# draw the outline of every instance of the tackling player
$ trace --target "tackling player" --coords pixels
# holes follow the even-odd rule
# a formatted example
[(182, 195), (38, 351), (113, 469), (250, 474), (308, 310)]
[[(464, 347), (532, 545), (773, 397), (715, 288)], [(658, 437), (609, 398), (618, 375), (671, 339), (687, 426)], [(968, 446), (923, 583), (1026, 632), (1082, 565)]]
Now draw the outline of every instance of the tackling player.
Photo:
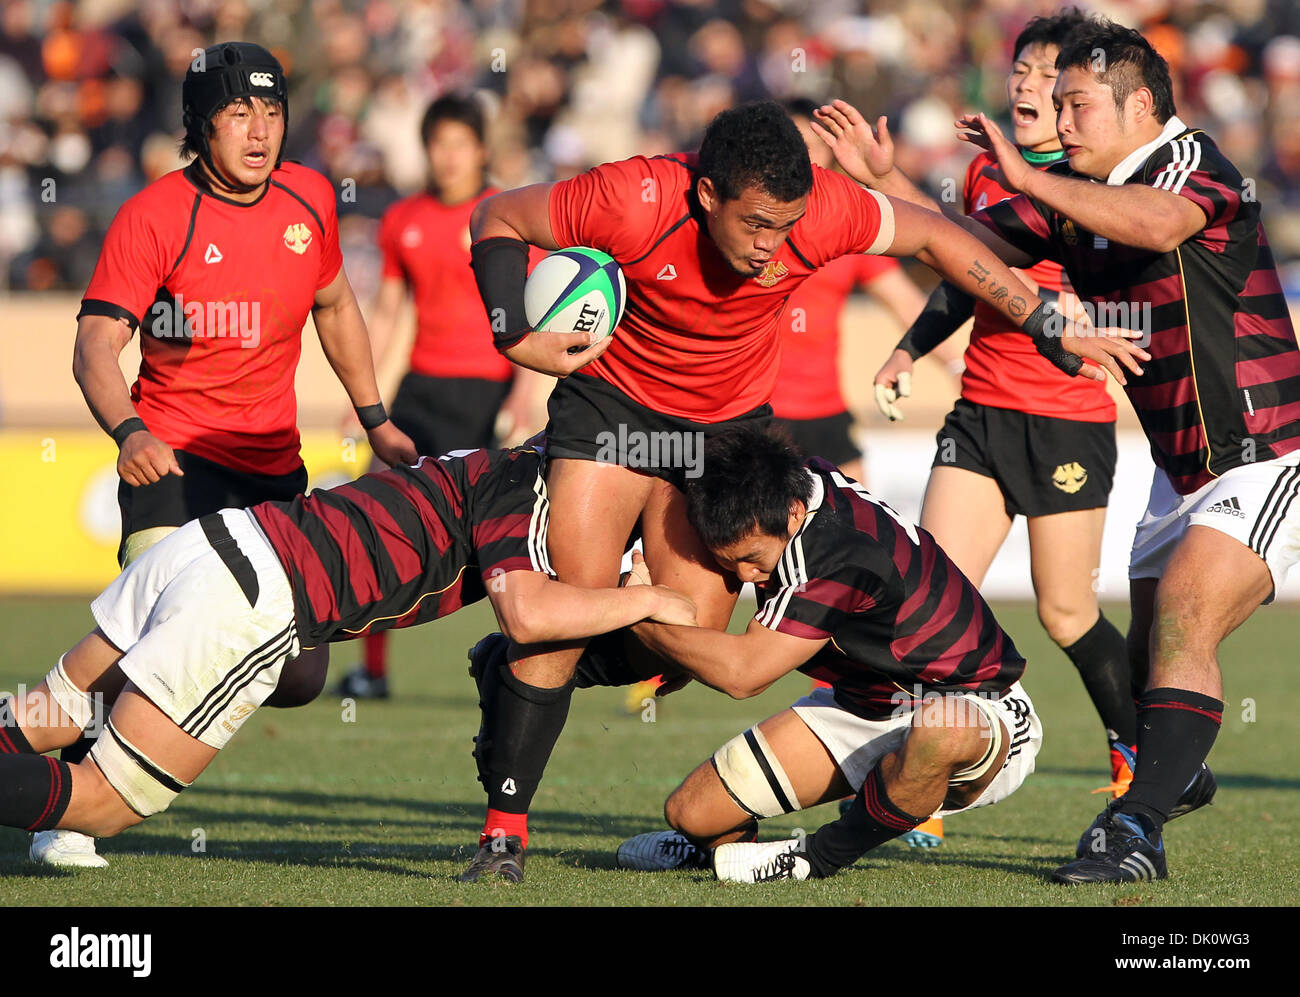
[[(1218, 733), (1223, 705), (1217, 650), (1222, 640), (1272, 597), (1300, 552), (1300, 419), (1294, 387), (1300, 380), (1300, 352), (1255, 200), (1238, 172), (1204, 133), (1187, 126), (1176, 114), (1167, 64), (1138, 32), (1098, 19), (1070, 37), (1057, 59), (1057, 129), (1069, 162), (1040, 172), (1027, 165), (994, 124), (981, 115), (958, 122), (996, 157), (1008, 185), (1021, 195), (976, 213), (970, 224), (1017, 266), (1048, 257), (1062, 263), (1078, 294), (1112, 325), (1124, 321), (1148, 334), (1152, 359), (1146, 378), (1126, 386), (1149, 441), (1156, 468), (1147, 509), (1137, 527), (1130, 563), (1132, 617), (1128, 648), (1135, 673), (1146, 676), (1138, 706), (1138, 751), (1131, 788), (1103, 812), (1077, 845), (1078, 859), (1055, 872), (1056, 882), (1126, 882), (1166, 877), (1163, 823), (1212, 799), (1215, 782), (1203, 763)], [(866, 123), (840, 110), (827, 113), (833, 140), (849, 159), (875, 160), (878, 146)], [(853, 174), (910, 196), (905, 178), (869, 176), (869, 167)]]
[[(940, 216), (862, 189), (845, 177), (812, 166), (799, 132), (780, 105), (764, 102), (724, 111), (709, 125), (699, 153), (606, 163), (568, 181), (520, 188), (484, 201), (472, 218), (474, 268), (498, 346), (515, 362), (562, 378), (549, 398), (548, 484), (562, 512), (552, 524), (548, 543), (560, 580), (596, 588), (615, 584), (626, 540), (639, 521), (648, 563), (662, 582), (693, 597), (703, 626), (726, 627), (739, 585), (721, 574), (687, 521), (681, 489), (689, 469), (681, 455), (732, 423), (767, 423), (779, 352), (779, 323), (788, 298), (815, 270), (841, 255), (866, 252), (916, 256), (1036, 335), (1046, 312), (1033, 306), (1033, 293), (975, 241)], [(496, 871), (488, 841), (497, 831), (527, 846), (527, 809), (566, 716), (580, 645), (521, 656), (511, 667), (516, 683), (503, 690), (486, 740), (488, 807), (480, 853), (467, 871), (468, 879)], [(619, 261), (628, 285), (628, 310), (618, 333), (594, 344), (586, 334), (535, 333), (528, 326), (522, 300), (528, 244), (548, 249), (579, 244), (603, 250)], [(1111, 339), (1039, 338), (1066, 365), (1086, 354), (1121, 378), (1119, 363), (1134, 365), (1131, 344)], [(667, 440), (676, 451), (639, 462), (640, 444), (614, 462), (608, 461), (610, 427), (639, 444)]]
[[(323, 348), (358, 413), (376, 453), (390, 461), (414, 460), (412, 442), (388, 420), (380, 401), (365, 327), (341, 262), (333, 188), (321, 174), (281, 159), (288, 107), (285, 78), (279, 62), (261, 46), (230, 41), (210, 48), (192, 63), (183, 83), (184, 150), (195, 158), (187, 168), (169, 174), (126, 202), (113, 220), (79, 313), (73, 371), (96, 422), (117, 442), (122, 536), (118, 559), (124, 567), (159, 539), (199, 515), (269, 499), (288, 499), (306, 489), (307, 475), (300, 456), (294, 388), (303, 325), (311, 314)], [(314, 698), (323, 683), (326, 660), (323, 653), (302, 658), (289, 669), (272, 705), (296, 705)], [(31, 856), (56, 864), (105, 865), (88, 839), (38, 835)], [(138, 327), (142, 336), (139, 378), (128, 391), (117, 358)], [(113, 669), (97, 680), (109, 699), (125, 680)], [(89, 745), (74, 747), (64, 759), (79, 762)]]
[[(540, 450), (528, 447), (507, 451), (471, 451), (396, 467), (311, 495), (206, 515), (167, 536), (128, 566), (90, 606), (98, 627), (62, 656), (45, 679), (21, 699), (0, 702), (0, 824), (32, 830), (63, 828), (109, 837), (163, 810), (196, 778), (276, 687), (282, 669), (306, 648), (438, 619), (487, 596), (504, 631), (520, 645), (588, 637), (648, 618), (689, 627), (696, 616), (688, 598), (662, 587), (595, 590), (571, 587), (552, 580), (544, 542), (549, 511)], [(41, 755), (74, 740), (97, 716), (96, 688), (113, 668), (127, 680), (87, 760), (74, 764)]]
[[(919, 521), (975, 584), (980, 586), (1016, 515), (1026, 516), (1030, 549), (1030, 567), (1040, 622), (1076, 667), (1106, 732), (1113, 796), (1123, 795), (1133, 775), (1127, 760), (1136, 745), (1136, 717), (1124, 636), (1101, 614), (1095, 590), (1107, 504), (1116, 461), (1115, 408), (1104, 383), (1068, 377), (1036, 352), (1024, 336), (985, 306), (946, 283), (934, 292), (925, 310), (875, 378), (881, 409), (890, 418), (902, 418), (895, 401), (908, 393), (913, 361), (926, 354), (975, 314), (960, 398), (938, 435), (938, 446)], [(1066, 159), (1056, 132), (1051, 98), (1060, 47), (1087, 22), (1081, 12), (1073, 10), (1031, 20), (1017, 37), (1006, 90), (1015, 143), (1024, 161), (1041, 170)], [(963, 189), (966, 213), (1011, 198), (995, 157), (984, 151), (971, 162)], [(1059, 264), (1045, 259), (1022, 272), (1046, 302), (1072, 298)]]
[[(664, 814), (676, 831), (641, 834), (619, 847), (619, 864), (642, 870), (712, 865), (719, 879), (740, 882), (828, 877), (877, 845), (907, 833), (932, 815), (994, 804), (1016, 790), (1032, 771), (1041, 740), (1041, 725), (1019, 681), (1026, 663), (979, 593), (934, 541), (819, 457), (805, 461), (779, 434), (738, 428), (708, 442), (703, 475), (686, 486), (689, 519), (722, 568), (759, 588), (759, 609), (743, 634), (638, 624), (633, 631), (650, 647), (702, 682), (737, 699), (755, 695), (795, 669), (831, 683), (726, 743), (668, 798)], [(756, 821), (842, 798), (855, 795), (846, 813), (807, 838), (755, 844)]]
[[(529, 401), (538, 394), (539, 375), (515, 366), (492, 347), (492, 334), (469, 267), (469, 218), (477, 203), (499, 191), (486, 183), (487, 152), (482, 108), (475, 98), (452, 94), (440, 97), (427, 108), (419, 130), (428, 165), (430, 188), (395, 203), (382, 217), (378, 238), (383, 260), (383, 277), (368, 325), (378, 368), (392, 341), (408, 290), (414, 299), (417, 325), (408, 366), (392, 404), (392, 423), (410, 435), (418, 454), (437, 455), (453, 450), (491, 446), (498, 416), (504, 416), (511, 433), (534, 431)], [(363, 663), (344, 677), (337, 690), (341, 697), (386, 698), (389, 692), (386, 665), (387, 633), (381, 632), (363, 640)]]

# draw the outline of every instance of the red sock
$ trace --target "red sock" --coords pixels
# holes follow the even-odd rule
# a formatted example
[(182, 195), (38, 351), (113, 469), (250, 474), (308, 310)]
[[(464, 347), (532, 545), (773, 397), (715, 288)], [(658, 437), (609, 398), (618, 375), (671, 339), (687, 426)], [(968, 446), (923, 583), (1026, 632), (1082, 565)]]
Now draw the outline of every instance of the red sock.
[(386, 651), (387, 631), (382, 631), (363, 638), (363, 652), (365, 673), (368, 677), (376, 679), (386, 677)]
[(487, 814), (483, 831), (480, 837), (480, 845), (484, 844), (494, 836), (516, 836), (520, 838), (523, 847), (527, 848), (528, 840), (527, 814), (519, 814), (509, 813), (489, 808)]

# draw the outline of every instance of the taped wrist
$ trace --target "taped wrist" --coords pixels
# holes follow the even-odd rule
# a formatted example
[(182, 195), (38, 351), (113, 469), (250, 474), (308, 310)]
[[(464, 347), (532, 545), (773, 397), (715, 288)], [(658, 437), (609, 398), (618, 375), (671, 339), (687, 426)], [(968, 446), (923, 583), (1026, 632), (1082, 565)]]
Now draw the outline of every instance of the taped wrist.
[(1061, 341), (1064, 322), (1059, 312), (1047, 302), (1040, 302), (1036, 309), (1027, 318), (1021, 328), (1033, 341), (1038, 352), (1059, 369), (1072, 376), (1077, 375), (1083, 365), (1083, 361), (1078, 357), (1066, 351)]
[(974, 298), (947, 281), (942, 281), (930, 296), (924, 308), (895, 348), (903, 350), (914, 360), (926, 355), (944, 341), (974, 314)]
[(501, 353), (515, 345), (531, 332), (524, 305), (524, 288), (528, 259), (528, 244), (520, 240), (504, 237), (494, 237), (474, 243), (471, 248), (471, 264), (479, 291), (489, 318), (495, 348)]

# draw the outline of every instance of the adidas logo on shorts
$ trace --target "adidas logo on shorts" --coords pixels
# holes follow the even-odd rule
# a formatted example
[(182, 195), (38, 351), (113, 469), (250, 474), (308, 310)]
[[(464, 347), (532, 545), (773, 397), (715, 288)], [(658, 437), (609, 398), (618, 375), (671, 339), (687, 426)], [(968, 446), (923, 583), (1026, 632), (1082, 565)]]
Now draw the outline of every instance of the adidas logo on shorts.
[(1205, 510), (1206, 513), (1219, 513), (1232, 516), (1239, 518), (1245, 518), (1245, 514), (1240, 505), (1236, 496), (1230, 498), (1214, 504)]

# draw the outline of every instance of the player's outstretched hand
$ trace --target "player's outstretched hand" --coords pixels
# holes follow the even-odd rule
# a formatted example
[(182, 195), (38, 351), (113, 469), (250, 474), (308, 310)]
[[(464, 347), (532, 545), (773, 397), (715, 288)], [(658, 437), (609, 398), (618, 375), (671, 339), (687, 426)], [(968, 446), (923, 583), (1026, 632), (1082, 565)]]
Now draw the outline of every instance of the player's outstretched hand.
[(1005, 186), (1017, 192), (1023, 190), (1023, 180), (1035, 170), (1023, 157), (1015, 145), (1007, 139), (996, 122), (983, 113), (966, 115), (955, 121), (959, 138), (992, 153), (996, 159), (1006, 182)]
[(1144, 332), (1118, 327), (1095, 328), (1064, 321), (1060, 345), (1069, 353), (1085, 361), (1077, 375), (1104, 382), (1107, 371), (1121, 385), (1127, 384), (1124, 368), (1140, 377), (1143, 371), (1139, 361), (1151, 361), (1151, 355), (1134, 341), (1145, 336)]
[(896, 405), (897, 401), (910, 395), (913, 362), (911, 357), (905, 350), (895, 350), (889, 359), (877, 374), (874, 380), (875, 399), (880, 410), (891, 422), (904, 420), (904, 415), (901, 409)]
[(390, 466), (400, 463), (409, 465), (417, 462), (420, 456), (411, 438), (389, 420), (368, 431), (367, 436), (373, 452), (378, 459)]
[(558, 333), (533, 331), (505, 352), (509, 359), (523, 367), (557, 377), (565, 377), (598, 358), (609, 346), (613, 339), (612, 335), (603, 337), (594, 333)]
[(130, 486), (139, 486), (155, 483), (168, 473), (184, 476), (172, 448), (146, 430), (139, 430), (126, 437), (120, 449), (117, 470), (120, 478)]
[(837, 100), (816, 110), (814, 119), (810, 124), (811, 129), (832, 151), (838, 163), (852, 179), (869, 187), (878, 188), (894, 170), (894, 147), (885, 116), (879, 117), (875, 131), (857, 109), (843, 100)]

